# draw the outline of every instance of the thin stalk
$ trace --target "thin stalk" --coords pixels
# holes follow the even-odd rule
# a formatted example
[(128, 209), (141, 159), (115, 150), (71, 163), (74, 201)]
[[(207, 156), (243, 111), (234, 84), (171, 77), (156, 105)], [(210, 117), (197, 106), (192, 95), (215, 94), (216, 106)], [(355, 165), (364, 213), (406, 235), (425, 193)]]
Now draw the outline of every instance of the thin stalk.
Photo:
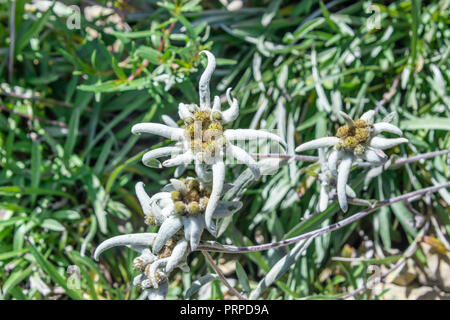
[(205, 257), (213, 268), (221, 280), (228, 289), (236, 296), (241, 300), (248, 300), (240, 294), (236, 289), (232, 287), (223, 274), (220, 269), (215, 263), (210, 254), (206, 251), (201, 250), (203, 251), (202, 252)]
[[(450, 153), (450, 149), (445, 150), (440, 150), (421, 154), (410, 157), (399, 158), (390, 165), (402, 165), (414, 162), (431, 158)], [(292, 158), (297, 161), (311, 162), (315, 162), (319, 161), (319, 157), (315, 156), (296, 155), (278, 154), (267, 154), (251, 153), (250, 156), (257, 158), (269, 158), (290, 159)], [(370, 167), (374, 166), (373, 164), (366, 162), (357, 163), (358, 167)]]
[(435, 192), (442, 188), (450, 188), (450, 181), (436, 186), (425, 188), (402, 195), (386, 200), (381, 201), (375, 204), (373, 208), (367, 209), (360, 212), (338, 222), (325, 227), (308, 232), (295, 237), (276, 242), (259, 245), (244, 247), (239, 247), (228, 245), (224, 245), (213, 242), (203, 242), (198, 246), (198, 250), (206, 250), (211, 251), (232, 253), (249, 252), (266, 250), (282, 246), (286, 246), (300, 241), (326, 233), (337, 230), (354, 222), (366, 216), (384, 206), (407, 200), (413, 197), (422, 196), (428, 193)]

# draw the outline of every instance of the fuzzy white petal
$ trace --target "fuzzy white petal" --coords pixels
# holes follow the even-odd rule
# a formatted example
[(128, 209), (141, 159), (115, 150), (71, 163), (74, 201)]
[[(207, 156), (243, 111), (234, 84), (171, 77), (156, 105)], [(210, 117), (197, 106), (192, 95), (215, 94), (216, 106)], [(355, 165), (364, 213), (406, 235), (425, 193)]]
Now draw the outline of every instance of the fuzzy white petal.
[(146, 278), (145, 274), (142, 273), (138, 274), (135, 278), (134, 276), (133, 282), (132, 282), (134, 286), (138, 286), (142, 285), (142, 280), (143, 282)]
[(185, 153), (179, 155), (165, 161), (164, 161), (162, 165), (165, 167), (169, 167), (181, 165), (186, 165), (193, 161), (194, 160), (194, 156), (192, 152), (190, 150)]
[(170, 198), (170, 205), (164, 207), (161, 211), (161, 212), (164, 217), (164, 221), (171, 216), (172, 216), (173, 212), (173, 202)]
[(231, 96), (230, 91), (231, 93), (231, 88), (228, 88), (226, 93), (229, 106), (230, 106), (226, 111), (222, 112), (222, 123), (226, 124), (227, 123), (234, 121), (238, 117), (239, 113), (239, 105), (237, 99)]
[(215, 96), (214, 99), (212, 110), (212, 112), (221, 112), (221, 103), (220, 98), (219, 96)]
[(181, 180), (172, 178), (170, 181), (175, 190), (179, 191), (184, 194), (187, 192), (187, 187), (185, 183)]
[(325, 156), (326, 148), (319, 148), (318, 151), (320, 167), (322, 172), (325, 172), (328, 168), (327, 161)]
[(173, 249), (171, 256), (168, 259), (165, 271), (167, 273), (171, 272), (176, 266), (180, 265), (185, 258), (187, 252), (188, 246), (188, 244), (186, 240), (182, 239), (177, 242), (177, 243)]
[(341, 161), (338, 168), (337, 188), (337, 192), (339, 204), (342, 210), (342, 211), (346, 212), (348, 209), (347, 199), (346, 188), (351, 167), (353, 158), (351, 155), (346, 155)]
[(227, 153), (232, 157), (236, 159), (237, 161), (247, 165), (249, 167), (253, 174), (255, 180), (259, 179), (260, 175), (260, 171), (256, 161), (244, 150), (241, 148), (237, 146), (233, 146), (231, 143), (227, 145)]
[(168, 261), (168, 258), (165, 258), (157, 260), (150, 265), (149, 272), (148, 276), (150, 281), (155, 289), (157, 289), (159, 286), (157, 279), (156, 274), (158, 270), (159, 269), (166, 265)]
[(370, 110), (366, 112), (360, 117), (360, 120), (363, 120), (369, 123), (373, 123), (374, 115), (375, 117), (375, 112), (374, 110)]
[(153, 253), (156, 254), (161, 250), (166, 241), (170, 239), (176, 232), (182, 228), (183, 224), (181, 218), (177, 216), (169, 216), (163, 223), (158, 231), (158, 233), (155, 239), (152, 250)]
[(166, 217), (160, 207), (155, 203), (151, 203), (151, 209), (149, 215), (153, 216), (157, 223), (160, 225), (166, 220)]
[(151, 204), (152, 200), (151, 199), (146, 192), (144, 188), (145, 184), (142, 182), (138, 182), (135, 186), (135, 192), (137, 196), (138, 200), (145, 215), (147, 215), (151, 213)]
[(220, 199), (223, 188), (225, 177), (225, 166), (224, 161), (220, 160), (215, 163), (212, 166), (213, 175), (212, 190), (205, 212), (205, 221), (208, 231), (215, 236), (217, 231), (212, 220), (213, 214), (217, 206)]
[(157, 158), (171, 155), (181, 153), (182, 149), (178, 147), (163, 147), (152, 150), (151, 150), (143, 155), (142, 159), (142, 163), (147, 166), (156, 168), (160, 168), (161, 166), (160, 162), (155, 158)]
[(163, 116), (161, 117), (163, 122), (170, 127), (177, 128), (179, 128), (178, 124), (169, 116), (165, 115), (161, 115)]
[(380, 122), (373, 124), (374, 131), (373, 134), (376, 135), (380, 134), (382, 132), (387, 132), (399, 135), (401, 136), (403, 134), (402, 131), (398, 127), (387, 122)]
[(346, 192), (347, 196), (351, 198), (355, 198), (356, 196), (356, 194), (354, 190), (348, 185), (346, 185)]
[(210, 109), (210, 88), (209, 86), (211, 77), (215, 69), (216, 65), (215, 57), (211, 52), (204, 50), (199, 53), (203, 53), (207, 55), (208, 62), (205, 70), (201, 76), (199, 83), (200, 109)]
[(158, 258), (147, 248), (143, 250), (141, 255), (133, 260), (137, 261), (135, 260), (139, 259), (144, 267), (149, 264), (155, 261)]
[(295, 149), (296, 152), (301, 152), (314, 149), (328, 147), (336, 145), (340, 140), (338, 137), (322, 137), (324, 138), (319, 138), (302, 144)]
[(185, 171), (187, 167), (187, 165), (180, 165), (178, 166), (177, 166), (174, 173), (174, 177), (177, 178), (181, 177)]
[(163, 199), (166, 199), (171, 197), (171, 193), (167, 192), (159, 192), (155, 194), (150, 198), (150, 203), (153, 203)]
[(139, 234), (134, 234), (120, 235), (106, 240), (101, 243), (96, 249), (94, 253), (94, 260), (98, 260), (99, 256), (105, 251), (113, 247), (120, 246), (130, 246), (134, 245), (145, 246), (151, 246), (153, 242), (157, 235), (158, 234), (152, 233), (141, 233)]
[(322, 212), (326, 210), (328, 206), (329, 196), (329, 194), (325, 186), (323, 185), (321, 185), (321, 187), (319, 199), (319, 211)]
[(193, 114), (189, 111), (188, 105), (184, 104), (185, 103), (180, 103), (178, 107), (178, 114), (180, 118), (180, 119), (184, 120), (188, 118), (193, 118)]
[(205, 164), (198, 161), (196, 161), (195, 164), (195, 172), (197, 176), (202, 182), (207, 183), (211, 182), (212, 180), (212, 171), (210, 170), (210, 166), (205, 165)]
[(261, 130), (243, 129), (230, 129), (224, 131), (224, 136), (229, 140), (234, 140), (238, 141), (239, 140), (273, 140), (281, 144), (286, 148), (287, 146), (286, 142), (281, 139), (280, 137), (275, 134), (265, 131)]
[(330, 153), (328, 157), (328, 162), (327, 164), (328, 168), (332, 174), (333, 176), (337, 176), (337, 164), (338, 160), (342, 157), (343, 153), (335, 149), (333, 149)]
[(370, 141), (369, 146), (378, 149), (382, 149), (382, 150), (391, 148), (395, 146), (403, 143), (407, 143), (409, 141), (405, 138), (394, 138), (392, 139), (380, 137), (373, 137)]
[(197, 247), (200, 241), (205, 225), (204, 217), (201, 215), (197, 216), (193, 216), (187, 219), (191, 219), (190, 241), (190, 247), (192, 251), (196, 250)]
[(385, 163), (388, 159), (388, 157), (382, 150), (378, 149), (374, 149), (369, 147), (368, 146), (363, 154), (362, 153), (362, 158), (367, 161), (374, 164), (380, 164)]
[(157, 123), (138, 123), (132, 127), (131, 132), (134, 134), (148, 133), (157, 135), (173, 140), (182, 140), (184, 137), (184, 129), (178, 128), (173, 128), (166, 125), (161, 124)]
[(339, 115), (342, 117), (349, 127), (352, 127), (354, 125), (353, 122), (352, 118), (344, 112), (343, 111), (339, 111)]

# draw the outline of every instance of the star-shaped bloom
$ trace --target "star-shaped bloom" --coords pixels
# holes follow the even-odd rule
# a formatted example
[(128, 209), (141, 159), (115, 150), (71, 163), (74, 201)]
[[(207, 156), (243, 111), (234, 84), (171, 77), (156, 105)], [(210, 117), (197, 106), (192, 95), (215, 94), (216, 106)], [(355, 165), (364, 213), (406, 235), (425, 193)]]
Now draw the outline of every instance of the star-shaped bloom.
[[(171, 179), (171, 183), (163, 188), (163, 192), (158, 193), (150, 198), (145, 191), (142, 181), (136, 185), (136, 193), (142, 207), (148, 223), (160, 225), (158, 232), (153, 244), (153, 253), (159, 252), (167, 242), (171, 238), (183, 229), (184, 231), (184, 238), (190, 246), (190, 250), (195, 250), (199, 243), (206, 223), (205, 218), (205, 212), (211, 196), (211, 187), (197, 179), (191, 178), (184, 179)], [(242, 207), (242, 202), (238, 201), (219, 201), (213, 214), (213, 218), (217, 219), (226, 217), (232, 215)]]
[(184, 123), (184, 127), (175, 127), (171, 121), (169, 125), (154, 123), (139, 123), (132, 127), (132, 134), (151, 133), (176, 141), (174, 145), (155, 149), (144, 154), (142, 161), (145, 165), (154, 166), (160, 164), (157, 158), (172, 156), (171, 158), (163, 162), (161, 166), (168, 167), (186, 165), (195, 162), (195, 169), (198, 177), (206, 182), (212, 181), (211, 195), (204, 213), (206, 227), (214, 236), (217, 231), (212, 221), (213, 215), (218, 205), (219, 200), (222, 194), (225, 176), (225, 169), (224, 156), (234, 158), (240, 163), (246, 164), (252, 171), (255, 179), (259, 179), (260, 171), (255, 160), (242, 148), (233, 144), (232, 141), (246, 141), (257, 140), (274, 141), (286, 146), (285, 142), (275, 134), (261, 130), (243, 129), (224, 129), (224, 125), (228, 124), (235, 120), (239, 114), (239, 105), (237, 99), (231, 96), (231, 87), (225, 92), (229, 108), (222, 112), (220, 98), (216, 95), (211, 106), (209, 83), (216, 64), (214, 55), (208, 51), (201, 51), (208, 57), (208, 64), (199, 81), (199, 93), (200, 101), (199, 105), (179, 103), (178, 114)]
[[(321, 172), (319, 173), (318, 178), (320, 182), (321, 187), (320, 191), (318, 207), (319, 211), (322, 212), (326, 210), (328, 206), (329, 201), (335, 193), (336, 187), (336, 178), (331, 172), (328, 167), (328, 163), (326, 157), (326, 150), (323, 148), (319, 148), (319, 158), (320, 168)], [(351, 198), (356, 198), (356, 193), (347, 183), (345, 192), (347, 196)]]
[[(370, 110), (362, 115), (358, 120), (354, 120), (344, 112), (339, 112), (346, 124), (338, 128), (336, 136), (319, 138), (302, 144), (296, 148), (295, 152), (301, 152), (314, 149), (332, 147), (332, 150), (327, 154), (327, 170), (331, 176), (336, 178), (336, 185), (338, 200), (341, 208), (344, 212), (348, 210), (347, 198), (348, 180), (350, 170), (353, 162), (357, 159), (361, 159), (366, 161), (375, 165), (380, 165), (386, 162), (388, 157), (382, 150), (391, 148), (399, 144), (409, 142), (404, 138), (386, 138), (379, 135), (383, 132), (387, 132), (402, 136), (402, 132), (399, 128), (387, 122), (372, 123), (376, 112)], [(325, 203), (325, 189), (323, 195), (322, 203)]]

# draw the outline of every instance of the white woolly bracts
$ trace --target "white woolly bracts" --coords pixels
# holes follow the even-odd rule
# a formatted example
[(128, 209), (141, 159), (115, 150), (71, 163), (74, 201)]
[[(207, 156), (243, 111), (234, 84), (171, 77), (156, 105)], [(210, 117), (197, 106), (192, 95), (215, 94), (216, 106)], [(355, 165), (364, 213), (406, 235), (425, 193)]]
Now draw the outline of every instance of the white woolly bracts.
[[(358, 120), (354, 120), (344, 112), (339, 112), (346, 124), (338, 128), (336, 136), (319, 138), (302, 144), (295, 149), (296, 152), (301, 152), (309, 150), (332, 147), (332, 150), (327, 154), (326, 169), (331, 178), (336, 179), (336, 186), (339, 205), (344, 212), (348, 210), (347, 196), (349, 195), (347, 182), (352, 164), (356, 159), (360, 159), (378, 166), (383, 164), (389, 159), (382, 150), (391, 148), (399, 144), (409, 142), (404, 138), (396, 138), (390, 139), (378, 135), (383, 132), (387, 132), (399, 135), (402, 135), (402, 131), (397, 127), (387, 122), (372, 123), (376, 112), (370, 110), (363, 114)], [(323, 208), (328, 201), (326, 194), (325, 184), (322, 184), (323, 191), (321, 191), (320, 207)], [(350, 194), (355, 194), (351, 190)]]
[[(194, 178), (187, 178), (185, 179), (171, 179), (171, 183), (163, 188), (163, 192), (158, 193), (150, 198), (145, 191), (141, 182), (136, 185), (136, 192), (139, 200), (144, 209), (146, 216), (146, 221), (150, 224), (154, 223), (160, 225), (157, 235), (152, 243), (153, 253), (159, 252), (168, 240), (183, 229), (184, 231), (184, 238), (192, 251), (196, 249), (199, 243), (206, 224), (205, 219), (205, 213), (208, 204), (212, 196), (212, 190), (210, 186)], [(212, 218), (216, 219), (226, 217), (231, 215), (238, 211), (242, 206), (242, 202), (238, 201), (221, 201), (217, 200), (217, 205), (213, 214)]]
[(94, 258), (98, 260), (100, 255), (106, 250), (118, 246), (126, 246), (142, 254), (133, 260), (134, 268), (141, 272), (139, 275), (134, 278), (133, 284), (141, 287), (146, 290), (148, 299), (164, 299), (167, 293), (168, 285), (168, 274), (177, 267), (187, 272), (189, 268), (186, 264), (186, 257), (190, 251), (186, 240), (175, 236), (166, 243), (156, 255), (147, 247), (151, 247), (157, 236), (157, 233), (142, 233), (138, 234), (130, 234), (117, 236), (104, 241), (97, 247), (94, 254)]
[[(116, 236), (104, 241), (95, 250), (94, 257), (97, 261), (104, 251), (116, 246), (126, 246), (142, 254), (134, 260), (134, 267), (141, 272), (134, 280), (134, 284), (140, 286), (145, 290), (149, 299), (163, 299), (167, 293), (168, 286), (167, 282), (168, 274), (177, 267), (185, 271), (190, 270), (186, 263), (187, 254), (196, 249), (200, 241), (205, 225), (205, 219), (204, 212), (211, 196), (210, 186), (192, 178), (184, 179), (171, 179), (171, 183), (163, 188), (162, 192), (157, 193), (151, 197), (146, 193), (142, 181), (136, 184), (136, 194), (145, 215), (147, 224), (160, 226), (158, 233), (141, 233)], [(242, 201), (219, 201), (212, 218), (222, 218), (232, 215), (242, 207)]]
[[(268, 144), (274, 141), (286, 148), (286, 143), (278, 136), (267, 131), (248, 129), (224, 129), (223, 126), (235, 120), (239, 114), (239, 105), (237, 99), (231, 96), (231, 88), (227, 89), (226, 96), (229, 107), (226, 111), (222, 111), (219, 97), (215, 95), (212, 107), (210, 100), (210, 80), (216, 64), (214, 55), (208, 51), (201, 51), (207, 56), (208, 64), (199, 81), (199, 89), (200, 105), (179, 103), (178, 114), (180, 119), (184, 121), (184, 128), (175, 127), (170, 120), (167, 125), (156, 123), (140, 123), (133, 126), (131, 130), (133, 134), (149, 133), (158, 135), (176, 141), (173, 146), (159, 148), (147, 152), (142, 159), (143, 165), (160, 167), (158, 158), (172, 156), (162, 163), (162, 167), (185, 166), (195, 161), (195, 169), (199, 178), (204, 178), (204, 182), (212, 183), (211, 195), (205, 213), (205, 225), (211, 234), (216, 235), (217, 231), (212, 219), (222, 193), (225, 176), (225, 166), (224, 157), (226, 156), (246, 165), (251, 169), (255, 179), (259, 178), (260, 172), (256, 162), (247, 151), (231, 142), (236, 141), (264, 140)], [(211, 174), (205, 174), (203, 163), (207, 165), (210, 169)], [(167, 119), (163, 120), (167, 123)]]

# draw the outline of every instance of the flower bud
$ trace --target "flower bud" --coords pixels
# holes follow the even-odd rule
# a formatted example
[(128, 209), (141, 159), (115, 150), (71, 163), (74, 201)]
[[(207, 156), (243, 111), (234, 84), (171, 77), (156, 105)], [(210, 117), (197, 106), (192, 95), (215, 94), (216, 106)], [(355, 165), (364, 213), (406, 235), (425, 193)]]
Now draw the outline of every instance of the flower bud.
[(355, 121), (354, 122), (354, 126), (357, 128), (364, 128), (368, 126), (366, 125), (368, 125), (366, 121), (359, 119)]
[(339, 127), (337, 131), (336, 136), (340, 138), (343, 138), (347, 136), (349, 132), (349, 127), (346, 125), (342, 125), (344, 126)]
[(352, 149), (355, 148), (358, 143), (358, 141), (355, 137), (349, 136), (351, 137), (347, 137), (344, 141), (344, 147), (348, 149)]
[(364, 146), (363, 146), (360, 144), (359, 144), (355, 147), (354, 152), (354, 154), (357, 155), (361, 155), (363, 154), (365, 150)]
[(369, 136), (369, 130), (366, 128), (356, 128), (355, 132), (355, 136), (354, 136), (361, 144), (361, 142), (365, 142)]
[(182, 200), (182, 196), (180, 191), (176, 190), (171, 193), (171, 197), (173, 201), (180, 201)]
[(199, 214), (200, 212), (200, 206), (198, 202), (194, 201), (190, 203), (189, 204), (187, 208), (188, 213), (192, 215)]
[(180, 215), (184, 215), (186, 210), (186, 205), (182, 201), (178, 201), (174, 203), (174, 209), (176, 213)]
[(217, 111), (213, 111), (215, 112), (212, 112), (211, 118), (212, 120), (216, 120), (217, 121), (222, 120), (222, 116), (221, 112)]

